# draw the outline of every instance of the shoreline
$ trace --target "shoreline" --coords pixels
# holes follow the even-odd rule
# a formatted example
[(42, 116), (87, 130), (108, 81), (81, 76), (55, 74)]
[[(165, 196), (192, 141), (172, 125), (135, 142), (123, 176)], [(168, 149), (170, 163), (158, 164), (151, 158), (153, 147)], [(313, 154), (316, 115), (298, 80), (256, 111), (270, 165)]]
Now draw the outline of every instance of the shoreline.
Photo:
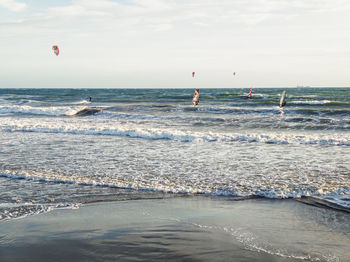
[(0, 222), (0, 247), (1, 261), (113, 261), (117, 260), (128, 261), (162, 261), (166, 260), (175, 261), (346, 261), (350, 256), (350, 214), (326, 208), (321, 208), (290, 199), (278, 200), (259, 198), (240, 200), (193, 196), (157, 199), (98, 202), (82, 205), (77, 209), (56, 209), (50, 212), (14, 220)]

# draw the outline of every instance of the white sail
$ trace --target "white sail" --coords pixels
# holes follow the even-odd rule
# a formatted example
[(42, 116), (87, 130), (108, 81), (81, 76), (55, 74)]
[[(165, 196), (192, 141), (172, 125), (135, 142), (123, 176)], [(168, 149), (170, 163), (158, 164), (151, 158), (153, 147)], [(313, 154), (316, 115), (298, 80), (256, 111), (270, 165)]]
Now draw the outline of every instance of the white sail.
[(286, 98), (285, 100), (286, 95), (286, 91), (284, 90), (282, 93), (280, 100), (280, 108), (284, 107), (286, 104)]

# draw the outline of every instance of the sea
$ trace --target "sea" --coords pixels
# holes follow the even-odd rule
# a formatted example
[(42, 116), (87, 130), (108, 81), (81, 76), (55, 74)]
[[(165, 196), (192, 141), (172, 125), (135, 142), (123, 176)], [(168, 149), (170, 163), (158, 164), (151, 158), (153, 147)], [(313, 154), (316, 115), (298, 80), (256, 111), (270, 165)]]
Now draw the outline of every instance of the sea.
[[(231, 197), (244, 201), (251, 198), (284, 199), (289, 198), (350, 213), (350, 88), (254, 88), (252, 99), (247, 98), (249, 88), (235, 89), (200, 89), (199, 105), (194, 107), (191, 100), (195, 89), (100, 89), (0, 89), (0, 223), (42, 213), (61, 208), (78, 208), (83, 204), (96, 202), (163, 198), (184, 195), (221, 198)], [(278, 108), (282, 90), (287, 92), (286, 98), (287, 104), (283, 109)]]

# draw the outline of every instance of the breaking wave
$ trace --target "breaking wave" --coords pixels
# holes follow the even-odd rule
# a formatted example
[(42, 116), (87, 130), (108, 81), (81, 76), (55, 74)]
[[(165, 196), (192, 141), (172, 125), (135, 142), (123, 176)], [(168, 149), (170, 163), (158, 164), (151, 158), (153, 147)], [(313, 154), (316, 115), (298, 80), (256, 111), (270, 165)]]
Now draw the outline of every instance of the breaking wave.
[(320, 101), (316, 100), (310, 100), (308, 101), (292, 101), (288, 103), (291, 104), (298, 104), (313, 105), (320, 105), (332, 103), (332, 101), (328, 100), (324, 100)]
[[(284, 199), (288, 198), (301, 199), (306, 198), (305, 202), (316, 204), (316, 199), (319, 199), (318, 203), (325, 203), (322, 205), (332, 208), (345, 211), (350, 212), (350, 188), (341, 188), (334, 190), (328, 190), (324, 191), (317, 188), (310, 184), (310, 187), (303, 185), (304, 188), (296, 189), (281, 188), (273, 186), (269, 187), (259, 184), (252, 184), (247, 191), (247, 187), (243, 191), (241, 187), (243, 184), (239, 182), (235, 185), (217, 188), (215, 184), (204, 184), (201, 186), (182, 186), (174, 184), (151, 184), (147, 185), (136, 181), (106, 177), (96, 179), (89, 177), (72, 177), (62, 174), (35, 172), (32, 171), (28, 172), (23, 171), (17, 172), (9, 170), (0, 170), (0, 177), (4, 177), (14, 179), (23, 179), (31, 181), (50, 182), (68, 184), (126, 189), (150, 191), (159, 192), (181, 194), (201, 194), (213, 196), (223, 196), (240, 197), (240, 199), (249, 199), (252, 197), (260, 197), (272, 199)], [(1, 210), (2, 206), (0, 204), (0, 216), (2, 215), (2, 219), (20, 217), (22, 213), (18, 211), (25, 206), (33, 211), (29, 213), (38, 213), (50, 211), (54, 208), (77, 208), (79, 204), (58, 203), (45, 205), (29, 203), (30, 204), (6, 204), (6, 210), (9, 210), (9, 205), (11, 205), (10, 209), (15, 210), (11, 213), (1, 214)]]
[(305, 144), (327, 146), (350, 146), (350, 133), (339, 132), (319, 133), (305, 133), (301, 132), (297, 133), (281, 133), (272, 131), (266, 132), (250, 132), (246, 131), (225, 133), (221, 132), (207, 132), (183, 130), (179, 129), (162, 127), (153, 127), (139, 123), (132, 123), (110, 122), (106, 123), (102, 121), (93, 123), (89, 120), (79, 122), (79, 126), (77, 122), (70, 122), (70, 119), (59, 121), (40, 119), (42, 121), (31, 121), (31, 119), (17, 121), (10, 119), (3, 118), (0, 130), (7, 132), (26, 132), (49, 133), (71, 134), (101, 136), (114, 136), (136, 138), (152, 140), (171, 140), (183, 142), (203, 141), (204, 142), (239, 142), (256, 143), (279, 144)]
[(0, 105), (0, 114), (5, 114), (3, 115), (12, 114), (24, 114), (33, 115), (54, 116), (65, 116), (63, 115), (70, 116), (75, 114), (78, 112), (87, 108), (86, 106), (73, 106), (69, 107), (65, 106), (40, 107), (37, 107), (25, 105)]

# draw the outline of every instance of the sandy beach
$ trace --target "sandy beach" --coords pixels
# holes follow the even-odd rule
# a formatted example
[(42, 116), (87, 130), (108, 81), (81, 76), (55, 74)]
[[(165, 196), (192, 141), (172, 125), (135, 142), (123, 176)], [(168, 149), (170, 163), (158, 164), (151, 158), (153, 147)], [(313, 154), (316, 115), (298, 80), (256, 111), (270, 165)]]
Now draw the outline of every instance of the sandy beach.
[(150, 261), (350, 261), (350, 213), (307, 205), (295, 200), (278, 200), (256, 199), (238, 201), (232, 198), (222, 199), (197, 196), (195, 197), (178, 197), (156, 200), (140, 200), (94, 203), (81, 206), (77, 209), (58, 209), (48, 213), (2, 222), (0, 226), (0, 251), (1, 261)]

